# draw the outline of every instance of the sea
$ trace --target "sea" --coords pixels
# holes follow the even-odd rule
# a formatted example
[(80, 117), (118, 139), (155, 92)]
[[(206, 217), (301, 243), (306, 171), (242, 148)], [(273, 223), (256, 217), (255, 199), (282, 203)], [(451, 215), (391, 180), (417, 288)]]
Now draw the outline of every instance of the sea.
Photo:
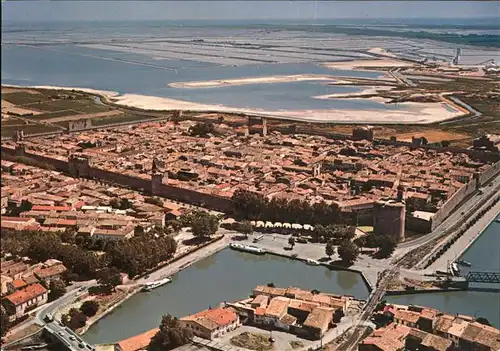
[(275, 21), (271, 24), (257, 21), (152, 21), (80, 22), (2, 22), (1, 84), (28, 85), (49, 85), (87, 88), (170, 98), (199, 103), (224, 105), (229, 107), (262, 109), (270, 111), (344, 109), (370, 110), (407, 109), (405, 104), (389, 105), (375, 101), (340, 99), (315, 99), (319, 95), (360, 91), (362, 87), (332, 86), (323, 81), (307, 81), (271, 84), (253, 84), (212, 88), (172, 88), (169, 83), (278, 75), (313, 74), (346, 77), (381, 78), (380, 72), (329, 69), (322, 65), (326, 62), (352, 60), (366, 57), (368, 48), (381, 47), (399, 54), (415, 53), (417, 46), (421, 55), (432, 55), (446, 61), (453, 57), (456, 47), (461, 47), (463, 60), (480, 62), (499, 57), (496, 47), (500, 41), (500, 26), (490, 19), (452, 20), (441, 21), (421, 20), (383, 22), (376, 20), (311, 21)]

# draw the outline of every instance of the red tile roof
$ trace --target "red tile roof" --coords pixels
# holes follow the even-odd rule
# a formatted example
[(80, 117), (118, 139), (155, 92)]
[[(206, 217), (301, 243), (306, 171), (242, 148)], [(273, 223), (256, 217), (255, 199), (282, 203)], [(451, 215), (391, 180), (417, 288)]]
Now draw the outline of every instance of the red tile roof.
[(37, 283), (26, 287), (26, 288), (17, 291), (5, 297), (5, 299), (11, 302), (15, 307), (29, 301), (47, 292), (47, 288), (46, 290), (42, 285)]
[(146, 349), (150, 342), (151, 338), (160, 330), (157, 328), (150, 330), (121, 341), (118, 344), (122, 351), (136, 351)]
[(70, 211), (72, 207), (68, 206), (58, 206), (40, 205), (34, 205), (31, 210), (36, 211)]
[(15, 279), (15, 280), (11, 282), (11, 283), (15, 289), (19, 289), (25, 287), (27, 284), (24, 280), (20, 279)]

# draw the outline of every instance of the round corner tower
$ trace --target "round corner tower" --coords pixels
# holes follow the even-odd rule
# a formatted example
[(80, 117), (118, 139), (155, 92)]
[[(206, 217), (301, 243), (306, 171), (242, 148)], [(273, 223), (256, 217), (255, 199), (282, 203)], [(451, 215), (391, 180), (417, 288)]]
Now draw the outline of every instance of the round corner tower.
[(373, 217), (374, 231), (374, 235), (387, 235), (393, 237), (398, 242), (403, 241), (405, 237), (405, 222), (406, 206), (404, 200), (400, 201), (392, 200), (377, 200), (374, 205), (374, 213)]

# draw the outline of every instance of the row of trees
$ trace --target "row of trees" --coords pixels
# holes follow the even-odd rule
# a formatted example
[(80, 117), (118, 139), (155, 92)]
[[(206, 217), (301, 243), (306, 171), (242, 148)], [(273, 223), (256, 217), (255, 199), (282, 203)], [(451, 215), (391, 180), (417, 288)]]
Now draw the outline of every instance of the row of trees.
[(309, 202), (296, 199), (289, 201), (285, 199), (280, 199), (274, 198), (270, 200), (260, 194), (239, 189), (231, 196), (234, 203), (235, 213), (237, 217), (249, 220), (260, 220), (276, 222), (281, 222), (311, 224), (315, 225), (320, 224), (325, 225), (335, 223), (342, 223), (342, 216), (339, 208), (336, 204), (329, 205), (324, 202), (315, 203), (311, 205)]
[(314, 241), (318, 241), (323, 240), (327, 242), (330, 241), (337, 245), (338, 245), (345, 240), (351, 240), (355, 235), (355, 227), (341, 224), (332, 224), (324, 226), (319, 224), (314, 227), (314, 230), (311, 232), (311, 236)]
[(26, 256), (35, 261), (42, 262), (50, 258), (58, 259), (64, 263), (70, 273), (78, 276), (83, 279), (89, 279), (94, 278), (96, 272), (106, 264), (102, 257), (97, 256), (94, 252), (84, 250), (76, 245), (69, 245), (62, 242), (60, 233), (23, 231), (3, 230), (1, 239), (2, 251), (9, 252), (18, 257), (24, 257)]
[(99, 273), (106, 267), (113, 267), (117, 269), (112, 279), (117, 279), (117, 272), (126, 272), (131, 277), (143, 273), (147, 270), (153, 268), (163, 261), (173, 256), (177, 248), (175, 240), (163, 230), (156, 230), (124, 240), (114, 241), (107, 244), (103, 255), (98, 255), (93, 251), (94, 247), (88, 243), (88, 239), (74, 240), (75, 233), (57, 233), (22, 231), (4, 230), (1, 239), (2, 251), (9, 252), (18, 257), (26, 256), (35, 261), (42, 262), (50, 258), (54, 258), (62, 261), (69, 271), (68, 280), (92, 279), (99, 278)]
[(122, 240), (109, 243), (106, 248), (106, 257), (110, 265), (115, 267), (119, 270), (126, 273), (131, 277), (141, 274), (150, 269), (156, 267), (159, 263), (172, 257), (177, 248), (177, 244), (173, 237), (168, 235), (158, 237), (149, 233), (141, 236), (135, 236), (127, 240)]
[(397, 245), (396, 239), (390, 236), (386, 235), (374, 235), (373, 233), (368, 235), (358, 238), (354, 241), (358, 246), (362, 247), (377, 248), (379, 249), (376, 255), (378, 259), (379, 258), (386, 258), (391, 256), (395, 249)]
[(209, 237), (215, 234), (218, 230), (220, 221), (218, 216), (212, 215), (206, 211), (200, 210), (194, 210), (187, 214), (181, 216), (179, 221), (181, 225), (187, 227), (191, 227), (192, 232), (194, 236), (199, 237)]

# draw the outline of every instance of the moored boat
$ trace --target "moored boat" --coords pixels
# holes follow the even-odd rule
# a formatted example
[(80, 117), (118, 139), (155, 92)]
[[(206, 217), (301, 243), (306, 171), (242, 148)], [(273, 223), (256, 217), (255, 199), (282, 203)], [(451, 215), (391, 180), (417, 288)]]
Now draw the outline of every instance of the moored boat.
[(320, 265), (320, 262), (319, 262), (315, 260), (309, 259), (305, 259), (305, 263), (309, 265), (316, 265), (314, 266)]
[(172, 281), (170, 278), (165, 278), (154, 282), (148, 283), (147, 283), (143, 286), (142, 291), (147, 292), (151, 291), (154, 289), (159, 287)]
[(459, 260), (456, 262), (460, 265), (466, 266), (469, 267), (472, 265), (470, 262), (463, 260)]
[(244, 245), (233, 243), (231, 243), (229, 247), (235, 250), (241, 251), (258, 254), (265, 254), (266, 252), (264, 249), (249, 245)]

